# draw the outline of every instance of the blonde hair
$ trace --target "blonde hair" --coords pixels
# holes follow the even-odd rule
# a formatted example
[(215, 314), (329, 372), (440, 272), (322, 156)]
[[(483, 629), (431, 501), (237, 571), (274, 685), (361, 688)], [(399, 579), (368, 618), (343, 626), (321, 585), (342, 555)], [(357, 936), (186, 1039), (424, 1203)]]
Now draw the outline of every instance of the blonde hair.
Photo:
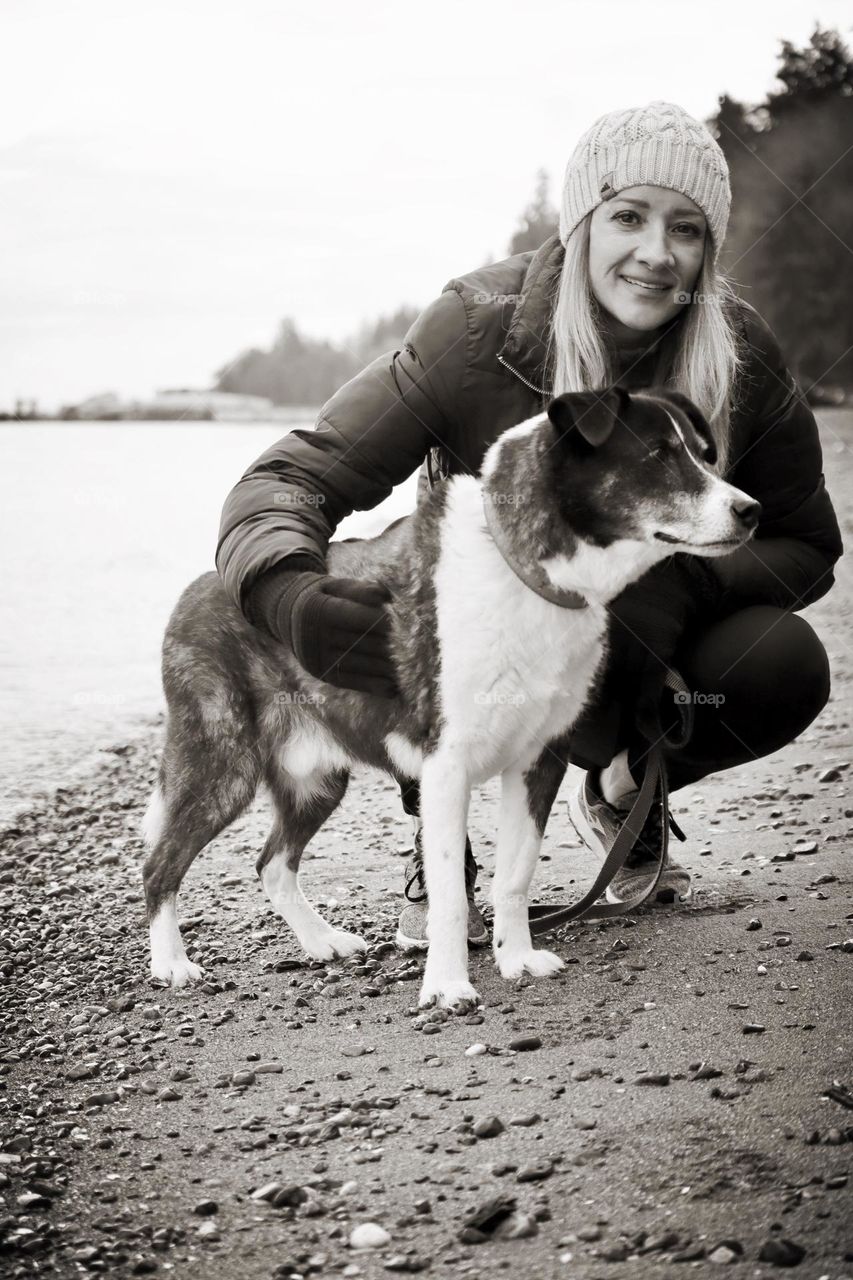
[[(686, 303), (661, 340), (653, 382), (687, 395), (703, 413), (710, 426), (717, 446), (718, 458), (714, 469), (722, 476), (726, 471), (730, 442), (730, 422), (736, 378), (743, 361), (734, 320), (737, 297), (730, 279), (715, 268), (712, 254), (706, 251), (692, 297), (699, 300)], [(590, 212), (569, 235), (552, 314), (548, 345), (548, 362), (553, 370), (553, 395), (608, 388), (614, 382), (614, 372), (599, 322), (600, 310), (589, 283), (589, 258)]]

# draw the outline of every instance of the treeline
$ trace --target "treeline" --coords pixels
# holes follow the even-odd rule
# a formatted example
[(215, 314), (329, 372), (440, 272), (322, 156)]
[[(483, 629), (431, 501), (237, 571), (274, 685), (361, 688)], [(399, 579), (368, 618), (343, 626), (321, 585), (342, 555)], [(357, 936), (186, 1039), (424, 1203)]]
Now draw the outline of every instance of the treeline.
[[(850, 216), (850, 193), (853, 188), (853, 62), (838, 32), (817, 28), (802, 50), (783, 40), (777, 77), (782, 86), (757, 105), (745, 105), (723, 95), (709, 125), (720, 143), (730, 168), (733, 198), (731, 219), (721, 266), (771, 325), (798, 379), (816, 400), (838, 388), (853, 390), (853, 221)], [(419, 310), (406, 306), (364, 327), (347, 342), (336, 344), (301, 336), (293, 319), (283, 320), (274, 344), (267, 350), (252, 348), (218, 372), (216, 389), (267, 396), (277, 405), (319, 404), (378, 355), (399, 345)], [(534, 249), (558, 229), (558, 216), (549, 199), (547, 172), (539, 170), (533, 196), (508, 244), (509, 254)]]

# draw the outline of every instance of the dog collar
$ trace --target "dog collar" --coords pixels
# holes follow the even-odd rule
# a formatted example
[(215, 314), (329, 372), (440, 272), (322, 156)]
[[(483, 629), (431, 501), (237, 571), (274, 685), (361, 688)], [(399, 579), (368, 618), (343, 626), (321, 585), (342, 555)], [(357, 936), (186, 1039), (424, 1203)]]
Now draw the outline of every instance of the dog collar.
[(521, 565), (513, 554), (506, 534), (496, 517), (493, 505), (483, 491), (483, 508), (487, 527), (502, 557), (508, 566), (529, 589), (542, 598), (560, 607), (574, 609), (586, 608), (589, 602), (579, 593), (554, 587), (542, 569), (538, 574)]

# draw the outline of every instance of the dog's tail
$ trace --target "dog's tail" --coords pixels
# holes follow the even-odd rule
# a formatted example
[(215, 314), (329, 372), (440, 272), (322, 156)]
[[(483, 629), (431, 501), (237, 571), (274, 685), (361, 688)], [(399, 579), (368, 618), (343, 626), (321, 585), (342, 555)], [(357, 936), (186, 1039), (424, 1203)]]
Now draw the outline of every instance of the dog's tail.
[(166, 814), (166, 805), (161, 785), (158, 781), (153, 791), (147, 807), (140, 824), (140, 835), (148, 848), (154, 848), (161, 835), (165, 824)]

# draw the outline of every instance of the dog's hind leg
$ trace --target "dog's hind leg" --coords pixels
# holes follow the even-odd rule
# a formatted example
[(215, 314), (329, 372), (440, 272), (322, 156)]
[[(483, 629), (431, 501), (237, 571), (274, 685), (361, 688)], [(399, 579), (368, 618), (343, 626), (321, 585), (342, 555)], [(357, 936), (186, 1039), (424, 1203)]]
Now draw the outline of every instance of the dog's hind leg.
[(187, 957), (177, 920), (176, 897), (184, 876), (198, 853), (252, 802), (260, 775), (260, 763), (254, 750), (242, 748), (232, 740), (211, 738), (193, 741), (177, 736), (170, 725), (160, 770), (160, 779), (143, 821), (143, 832), (152, 849), (142, 870), (150, 932), (151, 976), (179, 988), (202, 977), (202, 970)]
[(349, 775), (345, 770), (317, 774), (297, 781), (273, 766), (267, 768), (267, 779), (275, 804), (276, 814), (273, 827), (257, 864), (258, 873), (273, 908), (290, 926), (303, 949), (314, 959), (325, 960), (347, 956), (366, 949), (366, 943), (359, 935), (336, 929), (329, 924), (306, 899), (299, 882), (299, 865), (305, 847), (342, 800), (347, 787)]
[(528, 902), (529, 888), (536, 866), (547, 818), (565, 772), (565, 763), (554, 743), (545, 749), (528, 771), (516, 766), (502, 773), (502, 797), (492, 898), (494, 910), (493, 948), (496, 962), (503, 978), (518, 978), (525, 971), (537, 976), (549, 975), (563, 968), (563, 961), (554, 953), (533, 947), (528, 921)]

